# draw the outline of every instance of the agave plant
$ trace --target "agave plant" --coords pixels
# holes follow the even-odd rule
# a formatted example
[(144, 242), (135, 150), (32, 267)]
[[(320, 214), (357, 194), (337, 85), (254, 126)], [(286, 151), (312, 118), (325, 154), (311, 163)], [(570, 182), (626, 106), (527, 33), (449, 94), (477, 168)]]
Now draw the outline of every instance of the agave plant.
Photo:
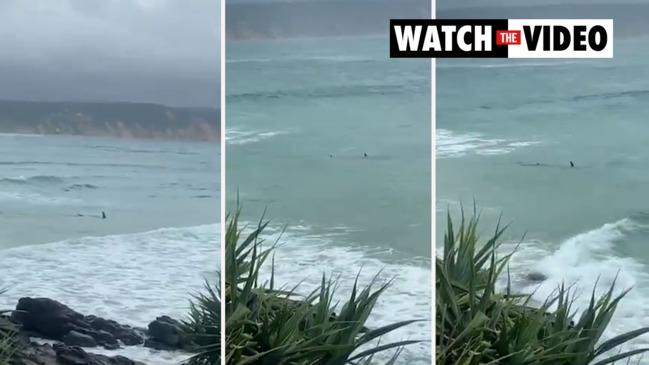
[(441, 365), (500, 364), (523, 365), (597, 365), (610, 364), (646, 352), (647, 348), (624, 351), (623, 346), (631, 340), (648, 332), (649, 328), (640, 328), (604, 341), (602, 337), (619, 303), (628, 291), (614, 296), (614, 283), (603, 296), (597, 297), (594, 287), (588, 306), (579, 313), (573, 309), (576, 291), (562, 285), (540, 305), (531, 305), (531, 294), (513, 294), (507, 273), (507, 287), (498, 291), (497, 280), (502, 276), (513, 253), (498, 257), (497, 252), (504, 229), (497, 225), (494, 235), (481, 244), (477, 233), (478, 217), (475, 213), (473, 217), (467, 220), (462, 213), (459, 227), (456, 232), (449, 214), (442, 256), (436, 259), (436, 364)]
[[(402, 341), (383, 345), (378, 342), (381, 336), (415, 321), (405, 321), (374, 329), (367, 329), (366, 323), (381, 294), (387, 289), (389, 283), (379, 284), (376, 279), (366, 287), (360, 288), (356, 280), (351, 292), (341, 307), (334, 304), (336, 282), (323, 275), (318, 288), (303, 296), (297, 295), (298, 285), (289, 289), (277, 287), (275, 282), (273, 252), (276, 242), (264, 247), (263, 232), (269, 223), (262, 220), (250, 233), (243, 237), (243, 228), (239, 228), (239, 211), (228, 219), (225, 248), (226, 262), (225, 304), (226, 320), (226, 363), (234, 365), (253, 364), (304, 364), (323, 365), (370, 364), (376, 354), (391, 350), (396, 351), (387, 364), (394, 364), (402, 347), (418, 341)], [(260, 268), (270, 260), (271, 270), (267, 280), (261, 281)]]
[(184, 321), (184, 330), (188, 340), (193, 344), (195, 354), (188, 360), (187, 365), (213, 365), (220, 364), (220, 356), (221, 348), (220, 344), (221, 314), (220, 287), (218, 283), (213, 286), (205, 282), (205, 293), (197, 294), (190, 303), (190, 311), (188, 320)]

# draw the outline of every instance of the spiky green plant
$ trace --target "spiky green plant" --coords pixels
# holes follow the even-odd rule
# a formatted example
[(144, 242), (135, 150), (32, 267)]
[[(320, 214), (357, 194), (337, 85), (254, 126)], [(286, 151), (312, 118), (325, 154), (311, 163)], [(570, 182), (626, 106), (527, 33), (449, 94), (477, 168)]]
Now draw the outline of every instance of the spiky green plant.
[(17, 351), (17, 344), (15, 340), (16, 331), (12, 324), (8, 320), (4, 319), (0, 319), (0, 365), (9, 365), (14, 355)]
[[(381, 336), (415, 321), (405, 321), (370, 330), (364, 326), (380, 296), (390, 283), (378, 284), (375, 280), (365, 288), (359, 288), (356, 281), (343, 306), (338, 306), (333, 302), (337, 284), (323, 275), (319, 287), (307, 295), (301, 297), (296, 294), (299, 284), (290, 289), (277, 288), (275, 281), (273, 253), (274, 243), (265, 248), (262, 233), (269, 223), (262, 220), (246, 237), (242, 235), (243, 228), (239, 228), (239, 211), (228, 219), (225, 245), (226, 265), (225, 269), (226, 355), (226, 363), (234, 365), (254, 364), (259, 365), (324, 365), (369, 364), (377, 353), (392, 350), (398, 351), (387, 364), (394, 364), (401, 348), (418, 341), (404, 341), (382, 345), (377, 343)], [(260, 269), (271, 259), (270, 277), (262, 283)]]
[(205, 292), (196, 295), (190, 304), (190, 312), (187, 320), (183, 322), (184, 328), (188, 341), (192, 343), (195, 354), (188, 360), (187, 365), (213, 365), (220, 364), (220, 346), (221, 312), (220, 287), (218, 283), (214, 285), (205, 282)]
[(574, 309), (575, 291), (562, 285), (540, 305), (532, 306), (530, 294), (513, 294), (508, 280), (506, 288), (498, 290), (497, 281), (502, 275), (513, 253), (498, 257), (497, 252), (504, 229), (497, 225), (494, 235), (484, 242), (480, 242), (477, 232), (478, 218), (476, 214), (467, 221), (463, 214), (457, 232), (449, 215), (442, 256), (436, 259), (436, 361), (438, 365), (508, 364), (519, 365), (603, 365), (630, 358), (649, 350), (644, 348), (625, 351), (621, 348), (629, 341), (648, 332), (649, 328), (642, 328), (602, 341), (602, 337), (620, 301), (628, 291), (614, 295), (614, 284), (602, 295), (598, 297), (593, 289), (588, 307), (581, 308), (581, 315)]
[[(18, 342), (16, 341), (17, 329), (14, 323), (12, 322), (6, 317), (12, 311), (0, 311), (0, 365), (9, 365), (14, 357), (18, 352), (19, 348)], [(0, 295), (4, 293), (4, 289), (0, 290)]]

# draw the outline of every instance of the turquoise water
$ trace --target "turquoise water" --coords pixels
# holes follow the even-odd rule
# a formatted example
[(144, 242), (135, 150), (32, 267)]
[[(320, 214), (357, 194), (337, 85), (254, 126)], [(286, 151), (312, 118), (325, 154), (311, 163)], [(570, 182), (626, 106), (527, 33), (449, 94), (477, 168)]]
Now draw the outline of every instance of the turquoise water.
[[(0, 296), (0, 309), (14, 308), (19, 298), (25, 296), (49, 297), (60, 301), (85, 314), (95, 314), (142, 328), (158, 316), (165, 314), (181, 319), (186, 315), (190, 296), (202, 289), (205, 279), (215, 280), (219, 256), (219, 167), (218, 144), (125, 140), (85, 137), (0, 135), (0, 268), (0, 287), (8, 290)], [(165, 353), (138, 347), (122, 349), (124, 355), (153, 364), (178, 364), (187, 354)], [(107, 219), (101, 219), (101, 211), (106, 213)]]
[[(396, 275), (397, 280), (377, 309), (372, 321), (379, 324), (412, 317), (428, 319), (430, 311), (430, 167), (430, 63), (426, 61), (393, 61), (388, 58), (387, 39), (379, 38), (342, 38), (228, 42), (227, 57), (227, 201), (230, 208), (234, 206), (238, 192), (244, 215), (248, 220), (257, 220), (265, 208), (276, 228), (286, 225), (288, 229), (277, 257), (283, 264), (277, 266), (279, 280), (293, 285), (306, 278), (304, 290), (319, 283), (322, 272), (341, 276), (341, 293), (350, 287), (357, 271), (363, 269), (362, 280), (367, 283), (382, 268), (385, 279)], [(396, 341), (405, 338), (429, 339), (430, 323), (422, 323), (394, 334)], [(411, 363), (430, 363), (430, 346), (422, 345), (407, 350), (402, 359)]]
[[(504, 221), (512, 224), (506, 236), (509, 242), (518, 242), (525, 233), (521, 248), (514, 258), (513, 274), (518, 280), (529, 271), (541, 271), (549, 277), (538, 291), (537, 298), (542, 298), (561, 282), (576, 283), (580, 291), (588, 291), (599, 277), (602, 290), (611, 284), (619, 270), (618, 289), (634, 288), (623, 303), (607, 336), (649, 324), (649, 302), (644, 299), (649, 293), (649, 196), (646, 191), (649, 181), (649, 153), (647, 116), (649, 112), (649, 39), (616, 39), (615, 59), (611, 60), (555, 60), (439, 61), (437, 72), (437, 226), (444, 227), (446, 209), (456, 212), (460, 201), (470, 208), (474, 198), (483, 216), (483, 230), (487, 235), (501, 212)], [(649, 337), (634, 341), (634, 346), (649, 345)], [(533, 286), (520, 281), (519, 290), (532, 290)], [(437, 243), (441, 242), (442, 228), (437, 231)]]
[[(4, 232), (0, 239), (0, 248), (21, 245), (43, 243), (84, 236), (139, 232), (172, 226), (177, 227), (218, 223), (219, 189), (218, 145), (199, 143), (186, 143), (128, 140), (71, 136), (40, 136), (0, 135), (0, 223)], [(108, 220), (97, 219), (102, 210), (107, 214)]]

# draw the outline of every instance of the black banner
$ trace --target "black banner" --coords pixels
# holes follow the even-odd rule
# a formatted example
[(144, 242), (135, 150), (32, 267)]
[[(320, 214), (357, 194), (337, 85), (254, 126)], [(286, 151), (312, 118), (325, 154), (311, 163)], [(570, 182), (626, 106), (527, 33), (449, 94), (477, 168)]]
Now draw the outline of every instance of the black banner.
[[(508, 58), (508, 45), (497, 45), (496, 30), (508, 30), (508, 19), (390, 19), (390, 57), (395, 58)], [(410, 38), (410, 42), (406, 42), (406, 33), (416, 34), (419, 26), (419, 33)], [(404, 44), (413, 45), (417, 43), (416, 48), (409, 47), (403, 48)], [(484, 34), (488, 34), (489, 42), (484, 41)], [(475, 42), (477, 36), (479, 41)]]

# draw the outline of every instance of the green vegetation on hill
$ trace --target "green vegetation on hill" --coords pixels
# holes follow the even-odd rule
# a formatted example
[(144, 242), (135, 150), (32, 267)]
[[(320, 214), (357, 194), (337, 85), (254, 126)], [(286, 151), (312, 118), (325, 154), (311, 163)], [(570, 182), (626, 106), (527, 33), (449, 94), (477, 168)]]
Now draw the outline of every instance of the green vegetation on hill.
[(115, 102), (117, 103), (83, 102), (48, 102), (0, 101), (0, 133), (49, 134), (83, 135), (94, 136), (108, 136), (124, 138), (139, 138), (156, 139), (218, 141), (220, 133), (220, 115), (218, 109), (198, 108), (177, 108), (154, 104)]

